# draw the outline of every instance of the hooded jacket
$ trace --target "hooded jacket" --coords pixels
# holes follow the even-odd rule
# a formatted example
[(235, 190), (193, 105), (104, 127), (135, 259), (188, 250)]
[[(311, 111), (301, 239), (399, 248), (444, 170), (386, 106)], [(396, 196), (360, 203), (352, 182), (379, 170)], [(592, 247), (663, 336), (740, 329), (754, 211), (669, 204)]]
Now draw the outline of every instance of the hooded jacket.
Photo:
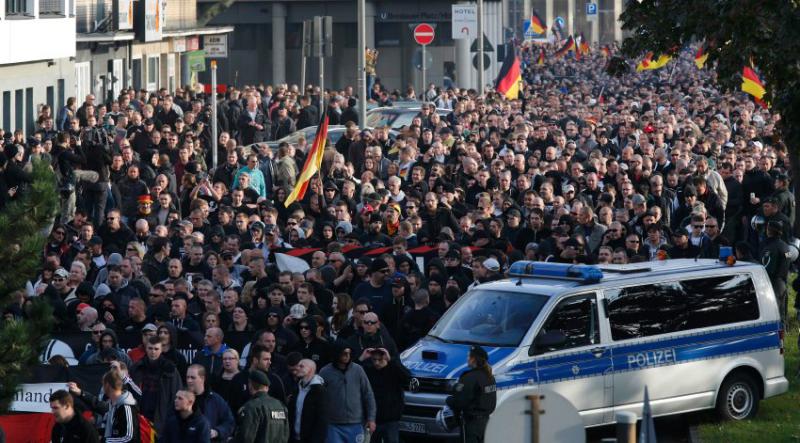
[[(133, 363), (127, 354), (119, 348), (118, 339), (116, 333), (111, 329), (107, 329), (102, 332), (100, 339), (102, 344), (103, 337), (110, 336), (113, 340), (113, 344), (111, 349), (109, 350), (116, 354), (116, 359), (125, 363), (128, 367), (132, 367)], [(99, 349), (86, 360), (86, 364), (103, 364), (103, 352)]]
[(188, 367), (187, 359), (177, 350), (178, 342), (178, 335), (176, 327), (172, 323), (166, 322), (159, 327), (164, 327), (170, 331), (170, 350), (162, 352), (162, 356), (173, 363), (177, 368), (179, 374), (185, 374)]
[(184, 385), (175, 365), (162, 355), (158, 360), (152, 361), (145, 358), (134, 364), (130, 371), (131, 378), (142, 390), (142, 400), (140, 405), (143, 414), (153, 421), (154, 428), (160, 432), (168, 415), (173, 409), (174, 396)]
[[(325, 380), (327, 391), (325, 404), (327, 413), (326, 414), (330, 424), (362, 424), (368, 421), (375, 421), (376, 415), (376, 405), (374, 395), (368, 379), (362, 367), (350, 361), (343, 370), (334, 362), (322, 368), (319, 375)], [(343, 350), (350, 347), (344, 346), (338, 346), (336, 356), (337, 361)], [(352, 358), (357, 358), (354, 353)]]
[(296, 395), (292, 396), (288, 407), (291, 436), (291, 441), (297, 441), (303, 443), (325, 443), (326, 434), (319, 431), (327, 428), (327, 422), (324, 407), (326, 403), (326, 390), (323, 378), (315, 374), (308, 383), (299, 382)]
[(103, 441), (107, 443), (131, 443), (140, 441), (139, 422), (139, 414), (136, 401), (130, 392), (124, 391), (116, 402), (104, 401), (83, 390), (80, 397), (93, 411), (102, 415), (100, 421), (104, 430), (103, 437)]
[(402, 365), (398, 359), (392, 358), (384, 369), (378, 369), (373, 366), (366, 367), (365, 371), (373, 390), (377, 406), (376, 424), (398, 421), (401, 418), (404, 405), (404, 387), (408, 386), (411, 376), (409, 370)]

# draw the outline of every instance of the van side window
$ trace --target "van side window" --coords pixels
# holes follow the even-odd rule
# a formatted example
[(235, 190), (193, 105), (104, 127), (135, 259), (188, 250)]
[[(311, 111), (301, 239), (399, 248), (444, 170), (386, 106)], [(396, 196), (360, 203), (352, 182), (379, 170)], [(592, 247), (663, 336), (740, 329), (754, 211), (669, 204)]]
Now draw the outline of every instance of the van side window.
[(759, 313), (755, 288), (749, 274), (734, 275), (643, 285), (619, 289), (606, 290), (605, 295), (608, 301), (608, 315), (613, 340), (622, 340), (657, 335), (725, 324), (758, 319)]
[(541, 337), (546, 333), (560, 331), (564, 336), (565, 340), (561, 344), (537, 348), (535, 353), (539, 354), (546, 352), (595, 344), (600, 342), (600, 335), (598, 323), (598, 314), (596, 296), (592, 294), (565, 299), (558, 304), (545, 323), (537, 337)]

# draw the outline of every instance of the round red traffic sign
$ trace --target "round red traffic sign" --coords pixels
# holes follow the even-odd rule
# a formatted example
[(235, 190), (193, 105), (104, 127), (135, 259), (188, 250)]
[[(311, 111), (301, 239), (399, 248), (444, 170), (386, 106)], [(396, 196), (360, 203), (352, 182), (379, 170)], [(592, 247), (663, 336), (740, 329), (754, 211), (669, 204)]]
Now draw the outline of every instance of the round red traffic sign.
[(426, 45), (430, 44), (433, 40), (435, 35), (434, 29), (431, 25), (426, 23), (418, 24), (414, 29), (414, 37), (416, 42), (420, 45)]

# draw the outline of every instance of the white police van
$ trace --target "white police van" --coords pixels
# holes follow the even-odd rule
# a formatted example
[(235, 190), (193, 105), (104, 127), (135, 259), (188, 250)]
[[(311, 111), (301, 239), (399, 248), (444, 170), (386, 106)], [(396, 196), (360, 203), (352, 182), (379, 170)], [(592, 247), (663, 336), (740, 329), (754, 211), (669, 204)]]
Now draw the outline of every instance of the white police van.
[(776, 301), (768, 276), (761, 265), (741, 262), (731, 265), (711, 259), (680, 259), (624, 265), (593, 266), (521, 261), (512, 264), (508, 279), (481, 285), (471, 290), (446, 312), (428, 335), (400, 356), (414, 376), (405, 395), (406, 405), (400, 428), (406, 433), (449, 434), (435, 423), (435, 416), (458, 377), (467, 369), (466, 358), (470, 345), (477, 344), (486, 348), (498, 385), (498, 401), (517, 386), (545, 386), (567, 398), (579, 412), (587, 427), (613, 423), (616, 411), (641, 413), (644, 387), (648, 386), (653, 416), (716, 408), (726, 419), (741, 420), (756, 414), (759, 400), (786, 392), (789, 384), (784, 375), (784, 335)]

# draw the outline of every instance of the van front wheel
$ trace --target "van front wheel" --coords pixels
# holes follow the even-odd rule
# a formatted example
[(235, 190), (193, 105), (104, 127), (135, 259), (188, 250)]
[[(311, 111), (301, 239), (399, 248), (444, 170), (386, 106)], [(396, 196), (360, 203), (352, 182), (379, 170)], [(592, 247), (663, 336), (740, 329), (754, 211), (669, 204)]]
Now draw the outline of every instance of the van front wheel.
[(739, 421), (752, 417), (758, 412), (759, 392), (754, 381), (747, 374), (731, 374), (723, 384), (718, 395), (717, 404), (717, 412), (723, 420)]

